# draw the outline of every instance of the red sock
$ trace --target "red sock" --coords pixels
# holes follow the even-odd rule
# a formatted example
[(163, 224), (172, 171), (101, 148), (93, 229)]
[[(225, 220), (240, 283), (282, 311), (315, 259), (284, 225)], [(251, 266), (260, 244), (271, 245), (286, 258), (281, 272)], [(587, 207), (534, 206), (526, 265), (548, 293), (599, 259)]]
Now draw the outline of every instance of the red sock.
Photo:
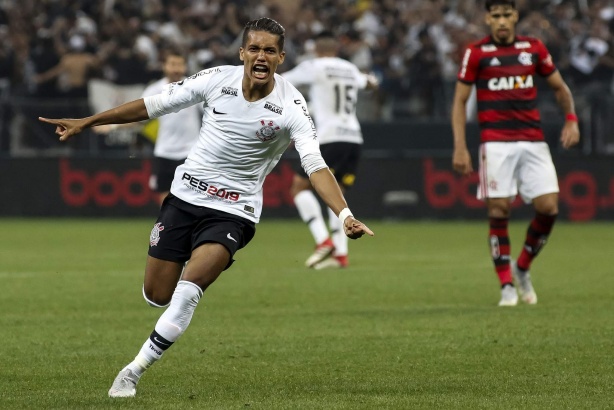
[(524, 246), (518, 258), (517, 263), (518, 268), (525, 271), (529, 269), (532, 261), (538, 254), (546, 243), (549, 235), (555, 222), (557, 215), (546, 215), (537, 213), (528, 228), (525, 241)]
[(489, 233), (489, 243), (491, 252), (491, 256), (493, 260), (496, 272), (499, 278), (501, 285), (512, 284), (512, 278), (510, 264), (510, 246), (508, 232), (508, 218), (489, 218), (489, 224), (490, 228)]
[(324, 241), (316, 246), (316, 248), (325, 247), (329, 247), (334, 248), (334, 245), (331, 238), (329, 237)]
[(349, 263), (347, 255), (335, 255), (335, 257), (340, 263), (342, 267), (347, 267)]

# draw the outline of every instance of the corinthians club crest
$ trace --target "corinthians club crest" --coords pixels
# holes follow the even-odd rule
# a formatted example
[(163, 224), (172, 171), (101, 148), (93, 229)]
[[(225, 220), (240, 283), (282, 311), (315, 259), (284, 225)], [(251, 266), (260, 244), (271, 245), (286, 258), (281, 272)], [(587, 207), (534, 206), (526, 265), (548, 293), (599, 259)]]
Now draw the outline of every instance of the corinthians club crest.
[(276, 136), (276, 131), (280, 129), (280, 127), (276, 125), (273, 121), (260, 120), (262, 127), (256, 132), (256, 136), (263, 142), (269, 141), (275, 139), (277, 135)]
[(160, 232), (165, 229), (163, 225), (162, 227), (162, 223), (156, 223), (153, 228), (150, 235), (150, 246), (157, 246), (158, 243), (160, 239)]

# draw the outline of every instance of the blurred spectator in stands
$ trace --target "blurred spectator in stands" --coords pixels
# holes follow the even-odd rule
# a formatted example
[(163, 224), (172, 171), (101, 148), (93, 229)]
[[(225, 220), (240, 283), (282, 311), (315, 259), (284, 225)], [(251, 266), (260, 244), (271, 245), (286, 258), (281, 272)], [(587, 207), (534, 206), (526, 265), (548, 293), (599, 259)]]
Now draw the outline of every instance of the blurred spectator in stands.
[(106, 51), (110, 54), (105, 63), (105, 77), (111, 81), (118, 85), (123, 85), (146, 84), (152, 80), (153, 74), (147, 70), (148, 63), (146, 56), (139, 53), (135, 47), (135, 38), (124, 34), (118, 38), (112, 46), (112, 49)]
[(213, 67), (232, 64), (233, 60), (228, 55), (227, 49), (221, 39), (217, 38), (212, 38), (207, 42), (206, 47), (202, 48), (196, 52), (196, 56), (199, 66), (197, 71), (208, 68)]
[(437, 48), (429, 32), (428, 27), (425, 27), (418, 35), (418, 40), (420, 45), (418, 50), (413, 56), (409, 62), (410, 88), (411, 97), (413, 102), (411, 110), (414, 116), (425, 117), (444, 116), (445, 112), (440, 112), (443, 101), (443, 87), (441, 65), (439, 61)]
[(372, 65), (372, 56), (370, 48), (362, 39), (360, 33), (353, 29), (352, 29), (340, 37), (341, 47), (341, 57), (346, 59), (354, 64), (363, 72), (370, 72)]
[(68, 50), (60, 59), (59, 63), (50, 69), (34, 76), (34, 82), (39, 85), (47, 83), (53, 79), (57, 79), (57, 86), (62, 96), (68, 98), (88, 98), (88, 81), (92, 75), (92, 71), (97, 67), (99, 62), (95, 55), (90, 53), (85, 50), (86, 44), (85, 39), (79, 35), (74, 35), (69, 39), (68, 46)]
[(34, 96), (45, 99), (58, 97), (61, 95), (57, 86), (56, 76), (49, 76), (45, 78), (38, 77), (42, 74), (48, 72), (60, 63), (60, 58), (54, 46), (54, 40), (50, 31), (46, 29), (40, 29), (33, 41), (27, 65), (28, 76), (30, 80), (29, 83), (29, 93)]
[(0, 80), (9, 83), (15, 79), (16, 73), (16, 61), (15, 52), (10, 39), (7, 25), (0, 25)]
[[(9, 130), (9, 119), (12, 115), (12, 111), (11, 107), (8, 103), (11, 83), (15, 75), (15, 61), (14, 52), (11, 46), (8, 36), (8, 27), (3, 24), (0, 27), (0, 152), (4, 151), (8, 151), (9, 147), (8, 128)], [(3, 22), (3, 13), (0, 13), (0, 22)]]
[(569, 61), (571, 68), (572, 80), (576, 88), (584, 87), (588, 84), (611, 80), (611, 67), (608, 67), (607, 54), (609, 50), (610, 46), (608, 42), (609, 38), (609, 31), (607, 25), (601, 21), (596, 20), (590, 25), (590, 29), (587, 32), (583, 23), (576, 21), (582, 27), (570, 41), (571, 48)]

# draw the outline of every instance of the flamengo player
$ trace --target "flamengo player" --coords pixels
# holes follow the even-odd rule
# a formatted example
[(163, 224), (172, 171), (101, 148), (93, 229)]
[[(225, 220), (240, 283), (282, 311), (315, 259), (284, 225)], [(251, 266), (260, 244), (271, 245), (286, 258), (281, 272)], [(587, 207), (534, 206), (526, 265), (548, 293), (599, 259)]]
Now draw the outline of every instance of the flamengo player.
[[(344, 193), (353, 185), (363, 142), (361, 129), (356, 113), (358, 90), (376, 88), (378, 84), (374, 76), (361, 73), (355, 65), (336, 56), (340, 45), (331, 32), (321, 32), (315, 39), (316, 58), (302, 63), (282, 75), (287, 80), (295, 86), (309, 86), (310, 105), (317, 128), (322, 156), (333, 173)], [(331, 233), (330, 237), (324, 221), (322, 209), (313, 192), (308, 176), (302, 169), (295, 173), (290, 190), (301, 219), (307, 223), (316, 244), (315, 252), (305, 261), (306, 266), (317, 269), (332, 268), (348, 267), (348, 238), (344, 233), (340, 222), (332, 210), (328, 207), (328, 220)]]
[[(489, 242), (493, 261), (501, 286), (500, 306), (516, 306), (519, 297), (513, 284), (512, 275), (515, 279), (522, 301), (535, 305), (537, 297), (532, 285), (529, 269), (532, 261), (546, 243), (558, 213), (558, 185), (556, 171), (540, 125), (540, 116), (537, 106), (536, 75), (545, 77), (566, 117), (560, 140), (565, 149), (578, 143), (579, 133), (572, 95), (553, 63), (550, 55), (543, 43), (535, 38), (516, 36), (515, 31), (518, 15), (514, 0), (486, 0), (486, 24), (491, 28), (491, 35), (467, 48), (459, 71), (452, 111), (452, 125), (454, 137), (453, 168), (461, 174), (469, 174), (472, 170), (471, 158), (466, 145), (466, 104), (474, 84), (477, 90), (478, 116), (481, 132), (478, 198), (486, 200), (490, 227)], [(508, 229), (511, 201), (519, 192), (525, 203), (532, 203), (536, 214), (528, 227), (524, 246), (515, 264), (511, 262)]]
[[(155, 307), (167, 307), (133, 361), (120, 371), (109, 390), (109, 397), (133, 397), (136, 393), (136, 386), (142, 375), (185, 331), (204, 292), (233, 261), (234, 254), (252, 240), (262, 209), (262, 190), (265, 177), (272, 170), (291, 141), (295, 143), (303, 166), (316, 190), (327, 205), (333, 209), (343, 223), (346, 234), (354, 239), (373, 232), (352, 216), (337, 183), (321, 157), (315, 129), (303, 97), (292, 85), (275, 73), (277, 66), (284, 61), (284, 28), (272, 19), (262, 18), (246, 23), (239, 54), (244, 66), (223, 66), (204, 70), (182, 81), (169, 84), (163, 93), (130, 102), (90, 117), (79, 119), (40, 119), (56, 126), (56, 132), (63, 142), (88, 127), (107, 124), (136, 122), (170, 113), (200, 103), (206, 106), (198, 140), (183, 165), (177, 168), (170, 192), (162, 205), (158, 219), (151, 232), (149, 254), (145, 271), (143, 294), (148, 304)], [(190, 260), (181, 276), (183, 264)]]

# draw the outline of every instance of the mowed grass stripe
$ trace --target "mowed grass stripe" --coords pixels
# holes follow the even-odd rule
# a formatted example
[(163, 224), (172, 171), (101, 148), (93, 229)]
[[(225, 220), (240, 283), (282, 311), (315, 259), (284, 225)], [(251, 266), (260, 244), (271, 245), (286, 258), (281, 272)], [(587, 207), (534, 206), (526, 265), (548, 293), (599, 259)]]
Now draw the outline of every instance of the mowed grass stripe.
[[(614, 223), (569, 224), (560, 222), (532, 270), (540, 304), (506, 309), (497, 308), (497, 281), (488, 258), (486, 222), (411, 222), (390, 224), (369, 221), (377, 236), (350, 242), (351, 267), (345, 270), (315, 272), (302, 265), (314, 245), (304, 225), (297, 221), (263, 220), (252, 243), (236, 255), (237, 262), (206, 293), (187, 332), (143, 378), (136, 399), (118, 402), (105, 397), (109, 386), (117, 371), (134, 357), (162, 311), (147, 307), (140, 294), (149, 234), (153, 220), (4, 220), (0, 247), (0, 324), (5, 333), (0, 372), (0, 402), (3, 408), (263, 408), (347, 409), (400, 408), (608, 408), (612, 403), (614, 332), (611, 291), (614, 283), (609, 245), (614, 243)], [(511, 224), (513, 255), (520, 249), (527, 221)]]

